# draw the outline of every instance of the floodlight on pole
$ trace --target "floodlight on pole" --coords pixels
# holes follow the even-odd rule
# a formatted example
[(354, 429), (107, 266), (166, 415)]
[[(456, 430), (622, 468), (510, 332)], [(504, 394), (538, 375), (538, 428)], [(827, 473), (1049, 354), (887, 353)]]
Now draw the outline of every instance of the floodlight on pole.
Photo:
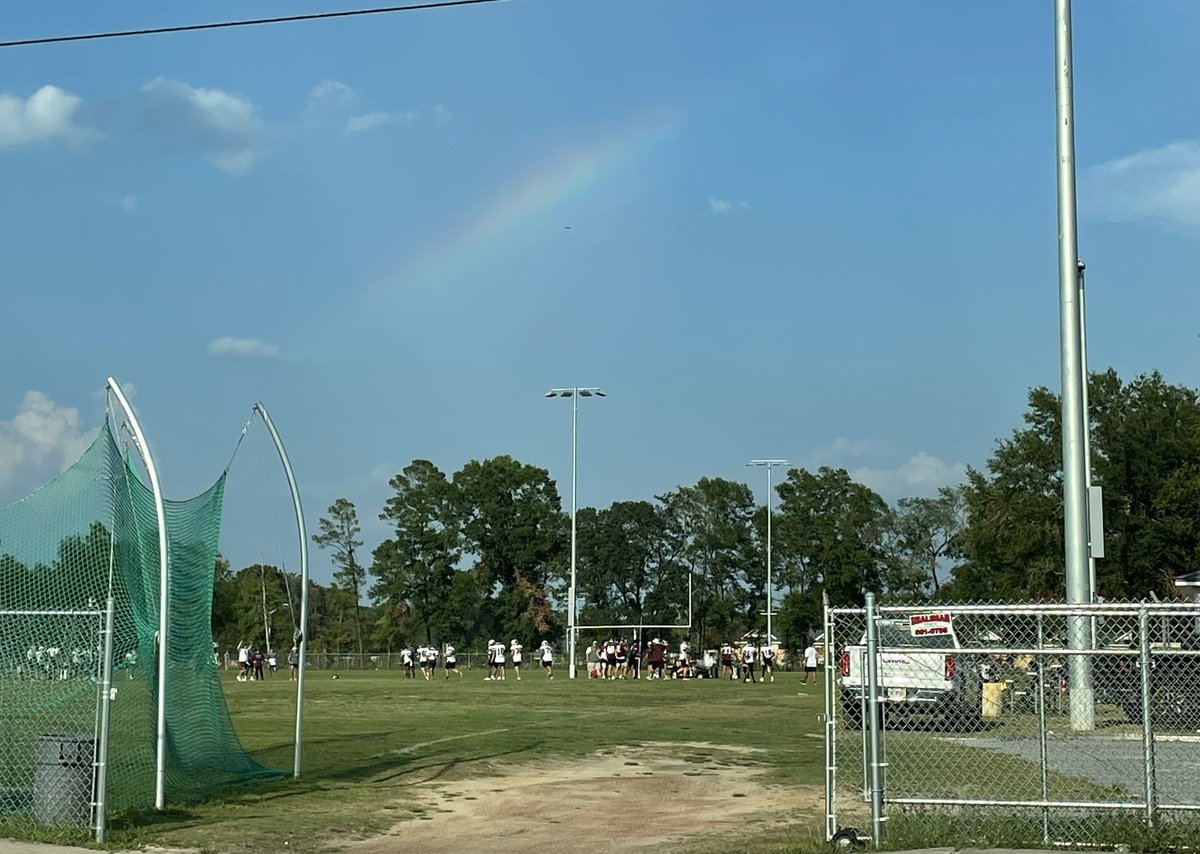
[(772, 469), (776, 466), (787, 466), (789, 462), (783, 459), (755, 459), (746, 464), (752, 466), (765, 467), (767, 471), (767, 533), (766, 556), (766, 593), (767, 643), (769, 647), (773, 642), (772, 626), (773, 604), (772, 567)]
[(573, 679), (577, 677), (576, 658), (576, 607), (577, 531), (576, 517), (577, 475), (577, 417), (579, 397), (605, 397), (606, 393), (597, 387), (572, 387), (568, 388), (552, 388), (544, 396), (548, 398), (558, 397), (571, 398), (572, 402), (572, 471), (571, 504), (571, 544), (570, 577), (568, 611), (568, 632), (567, 641), (569, 661), (569, 678)]

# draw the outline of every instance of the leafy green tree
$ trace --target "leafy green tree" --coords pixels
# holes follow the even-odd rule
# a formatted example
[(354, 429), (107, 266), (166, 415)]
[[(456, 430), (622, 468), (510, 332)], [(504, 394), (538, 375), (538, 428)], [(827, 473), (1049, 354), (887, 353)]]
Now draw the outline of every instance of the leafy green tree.
[(793, 603), (796, 613), (811, 614), (819, 605), (822, 589), (834, 605), (862, 604), (864, 592), (883, 590), (886, 564), (883, 543), (890, 516), (888, 505), (871, 489), (853, 481), (844, 469), (822, 467), (814, 474), (802, 468), (793, 468), (779, 486), (778, 545), (780, 552), (780, 579), (795, 595), (807, 598), (808, 604)]
[[(1158, 373), (1146, 374), (1126, 384), (1112, 370), (1089, 377), (1089, 417), (1094, 481), (1104, 487), (1105, 558), (1097, 562), (1099, 595), (1109, 598), (1141, 598), (1151, 594), (1170, 596), (1175, 576), (1200, 568), (1195, 559), (1193, 533), (1187, 521), (1190, 471), (1200, 464), (1200, 407), (1195, 390), (1167, 384)], [(963, 540), (965, 562), (955, 570), (951, 584), (954, 597), (972, 599), (1062, 599), (1065, 590), (1060, 399), (1041, 386), (1030, 391), (1024, 428), (999, 442), (984, 471), (969, 470), (966, 496), (969, 521)]]
[(753, 529), (753, 519), (756, 509), (752, 492), (746, 484), (719, 478), (702, 478), (693, 486), (679, 488), (660, 497), (668, 525), (669, 536), (680, 545), (679, 558), (687, 567), (693, 578), (693, 620), (700, 646), (728, 638), (739, 632), (756, 627), (757, 619), (747, 615), (747, 602), (752, 598), (747, 586), (747, 576), (758, 559)]
[(617, 502), (602, 511), (586, 508), (578, 513), (578, 584), (589, 605), (589, 619), (628, 624), (678, 622), (686, 613), (686, 569), (678, 559), (683, 543), (672, 531), (666, 510), (647, 501)]
[[(568, 555), (568, 528), (556, 487), (545, 469), (523, 464), (507, 455), (468, 463), (453, 477), (465, 555), (472, 559), (476, 588), (483, 593), (480, 609), (480, 621), (490, 633), (529, 639), (556, 635), (558, 630), (552, 603), (554, 582), (561, 582)], [(459, 592), (470, 587), (462, 583)]]
[(338, 586), (347, 594), (349, 601), (345, 601), (345, 597), (337, 597), (353, 615), (352, 624), (359, 654), (364, 651), (362, 624), (362, 594), (367, 578), (367, 571), (358, 561), (357, 550), (363, 543), (359, 538), (361, 530), (355, 505), (344, 498), (339, 498), (327, 509), (327, 515), (318, 519), (319, 533), (313, 535), (313, 540), (320, 548), (333, 550), (332, 560), (336, 568), (333, 577)]
[(942, 486), (935, 498), (903, 498), (899, 500), (886, 529), (885, 550), (888, 554), (887, 585), (889, 591), (921, 598), (931, 594), (937, 597), (940, 587), (940, 577), (946, 570), (944, 562), (962, 557), (963, 539), (967, 524), (966, 495), (964, 486)]
[(453, 487), (444, 474), (428, 460), (415, 460), (389, 483), (396, 493), (388, 500), (380, 518), (394, 525), (394, 536), (375, 548), (372, 573), (378, 580), (371, 589), (372, 599), (382, 605), (390, 625), (405, 626), (399, 619), (403, 615), (409, 628), (423, 632), (427, 644), (449, 636), (454, 617), (450, 610), (450, 593), (462, 553), (457, 501)]

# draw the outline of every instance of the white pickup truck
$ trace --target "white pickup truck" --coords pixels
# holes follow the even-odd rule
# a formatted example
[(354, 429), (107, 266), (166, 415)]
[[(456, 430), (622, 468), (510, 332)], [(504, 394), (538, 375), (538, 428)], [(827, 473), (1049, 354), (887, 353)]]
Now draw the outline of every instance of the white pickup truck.
[[(982, 720), (982, 680), (978, 658), (963, 650), (948, 621), (935, 632), (925, 633), (908, 620), (882, 619), (877, 621), (879, 654), (878, 671), (878, 688), (884, 720), (929, 717), (951, 729), (978, 729)], [(844, 720), (848, 728), (861, 728), (863, 687), (866, 680), (866, 642), (865, 634), (858, 644), (844, 648), (840, 654), (840, 696)]]

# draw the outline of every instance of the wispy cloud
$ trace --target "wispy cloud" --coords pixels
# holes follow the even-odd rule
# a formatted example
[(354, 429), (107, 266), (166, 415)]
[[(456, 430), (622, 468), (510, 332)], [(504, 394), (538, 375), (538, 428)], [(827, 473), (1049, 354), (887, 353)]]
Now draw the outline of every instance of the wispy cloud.
[(199, 150), (205, 154), (219, 170), (232, 174), (242, 174), (252, 169), (265, 153), (267, 145), (267, 128), (258, 115), (258, 108), (249, 99), (217, 89), (197, 88), (175, 80), (159, 77), (142, 87), (143, 113), (150, 127), (163, 138), (174, 144)]
[(858, 467), (849, 471), (851, 478), (869, 487), (891, 502), (904, 497), (932, 497), (941, 486), (958, 484), (965, 480), (966, 466), (961, 463), (949, 463), (922, 450), (895, 468)]
[(18, 146), (55, 140), (78, 143), (99, 135), (96, 131), (85, 129), (75, 123), (82, 101), (79, 97), (52, 85), (45, 85), (26, 99), (0, 93), (0, 146)]
[(345, 125), (344, 134), (349, 135), (368, 132), (390, 126), (409, 124), (417, 117), (415, 112), (387, 112), (377, 111), (364, 115), (351, 117)]
[(449, 123), (453, 119), (455, 114), (447, 108), (439, 104), (434, 106), (431, 111), (435, 122), (440, 125), (444, 125)]
[(1112, 221), (1157, 220), (1192, 226), (1200, 225), (1200, 141), (1187, 140), (1145, 150), (1088, 168), (1081, 179), (1081, 211)]
[(736, 210), (749, 209), (748, 203), (744, 201), (740, 201), (736, 202), (718, 198), (712, 196), (708, 196), (709, 212), (717, 215), (726, 214)]
[(210, 355), (219, 357), (224, 356), (273, 359), (280, 357), (280, 351), (277, 345), (269, 344), (257, 339), (243, 339), (232, 337), (222, 337), (209, 342), (208, 351)]
[(121, 208), (128, 212), (133, 212), (138, 209), (140, 202), (139, 197), (133, 193), (129, 193), (121, 198), (120, 203)]
[(319, 124), (351, 108), (359, 100), (357, 94), (352, 87), (338, 81), (324, 80), (311, 90), (305, 110), (306, 119), (311, 124)]
[(45, 473), (53, 466), (55, 473), (66, 468), (86, 450), (94, 437), (96, 430), (82, 427), (78, 410), (73, 407), (61, 406), (41, 391), (31, 390), (26, 392), (13, 418), (0, 422), (0, 485), (6, 485), (22, 473), (38, 474)]

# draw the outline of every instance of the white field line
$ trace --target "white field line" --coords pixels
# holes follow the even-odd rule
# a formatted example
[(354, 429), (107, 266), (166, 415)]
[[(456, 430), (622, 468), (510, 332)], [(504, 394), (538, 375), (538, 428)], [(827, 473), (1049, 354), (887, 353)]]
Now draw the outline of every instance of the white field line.
[(392, 754), (406, 754), (414, 752), (423, 748), (446, 742), (500, 733), (507, 731), (511, 728), (506, 727), (445, 737), (424, 742), (417, 743), (398, 749), (391, 751)]

